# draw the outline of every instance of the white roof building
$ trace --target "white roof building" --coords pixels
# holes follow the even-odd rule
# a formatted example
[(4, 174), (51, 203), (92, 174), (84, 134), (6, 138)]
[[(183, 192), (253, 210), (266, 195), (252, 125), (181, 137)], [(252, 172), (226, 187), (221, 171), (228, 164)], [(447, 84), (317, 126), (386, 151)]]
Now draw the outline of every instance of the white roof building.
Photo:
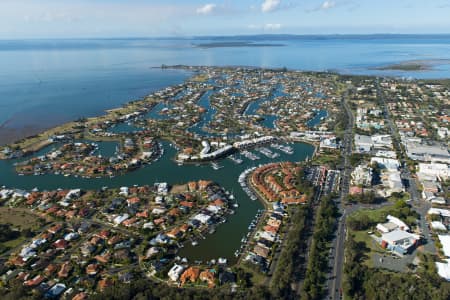
[(445, 259), (446, 263), (444, 263), (436, 262), (436, 266), (438, 271), (438, 275), (448, 281), (450, 281), (450, 259)]
[(115, 224), (119, 225), (120, 224), (124, 221), (129, 218), (129, 215), (127, 214), (122, 214), (124, 215), (120, 215), (113, 219), (115, 220), (113, 220), (114, 224)]
[(276, 238), (276, 235), (272, 233), (266, 231), (262, 231), (259, 236), (262, 238), (263, 238), (272, 242), (274, 242)]
[(204, 155), (210, 152), (210, 145), (208, 141), (202, 141), (201, 143), (203, 147), (203, 148), (200, 153), (202, 155)]
[(428, 161), (433, 162), (437, 162), (450, 163), (450, 155), (447, 148), (439, 145), (429, 145), (422, 143), (421, 139), (413, 138), (406, 138), (402, 137), (402, 142), (406, 149), (407, 154), (411, 159), (416, 160)]
[(450, 177), (450, 165), (442, 163), (419, 163), (418, 168), (418, 174), (417, 174), (420, 179), (425, 178), (423, 179), (427, 179), (430, 177), (433, 179), (445, 180)]
[(120, 187), (120, 190), (119, 195), (128, 196), (129, 192), (129, 188), (127, 187)]
[(398, 160), (396, 159), (387, 158), (381, 157), (372, 157), (371, 159), (371, 163), (375, 162), (383, 168), (385, 168), (389, 170), (398, 170), (398, 169), (400, 165)]
[(385, 218), (389, 221), (385, 223), (379, 223), (376, 228), (381, 232), (386, 233), (399, 229), (399, 230), (408, 231), (410, 230), (409, 226), (399, 219), (393, 216), (389, 215)]
[(432, 221), (431, 224), (431, 228), (434, 230), (447, 231), (447, 229), (443, 223), (439, 221)]
[(404, 191), (403, 184), (399, 172), (390, 172), (389, 174), (387, 183), (390, 189), (394, 192), (399, 192)]
[(65, 198), (66, 200), (70, 200), (70, 199), (79, 197), (81, 193), (81, 189), (74, 189), (70, 190), (67, 194)]
[(192, 218), (196, 220), (197, 220), (203, 224), (205, 224), (210, 220), (211, 216), (204, 214), (200, 213), (196, 215)]
[(395, 224), (402, 230), (409, 231), (409, 226), (404, 223), (406, 222), (404, 222), (398, 218), (390, 215), (389, 215), (385, 218), (388, 219), (390, 223), (391, 222)]
[(377, 230), (383, 233), (387, 233), (392, 231), (398, 228), (399, 227), (395, 224), (391, 222), (387, 222), (385, 223), (378, 223), (376, 227)]
[(372, 181), (372, 169), (366, 165), (358, 165), (353, 171), (351, 174), (353, 184), (357, 185), (361, 184), (365, 186), (370, 186)]
[(428, 214), (432, 214), (439, 215), (445, 217), (450, 217), (450, 210), (444, 209), (434, 208), (430, 208), (427, 213)]
[[(438, 275), (440, 276), (448, 281), (450, 281), (450, 259), (445, 259), (446, 263), (444, 263), (436, 262), (436, 266), (438, 270)], [(439, 240), (442, 245), (443, 252), (446, 257), (450, 257), (450, 235), (438, 235)]]
[(430, 200), (432, 204), (434, 204), (445, 205), (446, 203), (446, 201), (444, 197), (432, 197)]
[(363, 135), (355, 134), (355, 138), (354, 139), (355, 145), (357, 152), (361, 152), (362, 153), (366, 152), (370, 152), (373, 146), (373, 143), (371, 138), (372, 137)]
[(184, 270), (184, 267), (180, 265), (175, 264), (169, 271), (168, 274), (169, 278), (173, 281), (177, 281)]
[(414, 234), (398, 229), (395, 230), (390, 232), (382, 235), (382, 240), (393, 246), (399, 246), (404, 249), (407, 250), (414, 245), (416, 241), (420, 239), (420, 237)]
[(159, 208), (157, 207), (152, 210), (152, 214), (156, 215), (160, 215), (166, 212), (166, 209), (164, 208)]
[(378, 150), (375, 155), (378, 157), (383, 157), (395, 159), (397, 156), (396, 157), (396, 153), (395, 151), (385, 150)]
[(211, 212), (215, 214), (216, 214), (221, 211), (221, 207), (216, 205), (209, 205), (206, 209)]
[(446, 257), (450, 257), (450, 235), (438, 235), (439, 240), (442, 245), (442, 249)]

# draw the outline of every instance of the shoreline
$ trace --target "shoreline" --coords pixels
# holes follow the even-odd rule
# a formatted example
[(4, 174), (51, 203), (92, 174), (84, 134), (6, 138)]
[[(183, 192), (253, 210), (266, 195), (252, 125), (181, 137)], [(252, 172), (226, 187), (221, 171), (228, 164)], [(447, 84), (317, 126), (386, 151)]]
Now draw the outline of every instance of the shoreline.
[[(40, 140), (44, 139), (44, 136), (48, 136), (59, 130), (65, 131), (69, 127), (73, 127), (77, 122), (75, 119), (61, 124), (47, 128), (43, 127), (42, 129), (30, 129), (32, 134), (27, 133), (23, 134), (12, 134), (12, 136), (8, 138), (6, 143), (0, 142), (0, 160), (6, 158), (2, 151), (3, 150), (8, 147), (12, 148), (16, 146), (21, 146), (20, 144), (32, 138), (40, 137)], [(227, 65), (229, 66), (216, 66), (225, 70), (236, 68), (246, 68), (260, 70), (264, 70), (276, 72), (289, 71), (298, 72), (306, 74), (314, 74), (318, 75), (323, 74), (328, 74), (345, 77), (355, 78), (374, 77), (379, 77), (374, 75), (347, 74), (336, 71), (315, 71), (291, 69), (279, 68), (269, 68), (253, 66), (247, 66), (243, 65), (239, 66)], [(122, 106), (110, 108), (104, 110), (105, 114), (88, 117), (87, 120), (92, 122), (101, 120), (111, 114), (119, 113), (126, 110), (126, 108), (134, 104), (144, 102), (150, 97), (151, 94), (143, 97), (137, 100), (131, 100), (123, 103)], [(154, 67), (152, 68), (181, 70), (193, 72), (191, 79), (194, 80), (198, 80), (198, 70), (215, 66), (199, 66), (177, 65), (163, 65)], [(447, 81), (449, 78), (437, 78), (435, 79), (414, 79), (423, 82), (434, 82)], [(442, 62), (443, 61), (450, 64), (450, 59), (435, 59), (429, 61), (438, 62)], [(394, 76), (384, 75), (381, 77), (390, 78), (399, 78), (399, 76)], [(39, 151), (42, 147), (38, 149), (33, 149), (29, 150), (33, 152)], [(372, 68), (372, 69), (387, 68), (381, 66)], [(27, 151), (29, 146), (25, 145), (23, 150)], [(0, 135), (0, 141), (4, 141), (3, 140)], [(171, 88), (172, 85), (166, 86)], [(423, 63), (423, 60), (418, 61)], [(6, 121), (11, 121), (11, 118)]]
[[(61, 135), (72, 135), (74, 136), (86, 134), (85, 129), (91, 124), (107, 121), (112, 121), (117, 122), (117, 117), (133, 111), (138, 111), (144, 109), (146, 113), (155, 107), (159, 103), (152, 93), (137, 100), (130, 100), (119, 107), (115, 107), (104, 110), (104, 114), (77, 120), (67, 122), (44, 130), (36, 134), (18, 139), (14, 139), (14, 143), (0, 144), (0, 160), (10, 159), (4, 152), (5, 149), (15, 149), (19, 148), (23, 153), (20, 157), (28, 156), (39, 151), (53, 142), (48, 141), (52, 136)], [(207, 66), (192, 66), (182, 65), (166, 66), (164, 65), (158, 68), (167, 69), (177, 69), (192, 72), (192, 76), (183, 82), (183, 86), (187, 80), (199, 80), (199, 72), (203, 69), (211, 67)], [(278, 72), (288, 71), (287, 69), (281, 68), (246, 67), (242, 66), (238, 67), (228, 66), (219, 66), (218, 68), (226, 70), (237, 68), (244, 68), (257, 69)], [(322, 74), (327, 72), (316, 72), (296, 70), (295, 72), (299, 72), (307, 74)], [(165, 88), (173, 87), (176, 85), (170, 85)], [(250, 102), (246, 104), (245, 111), (250, 103)], [(120, 140), (120, 137), (118, 137), (112, 140)]]

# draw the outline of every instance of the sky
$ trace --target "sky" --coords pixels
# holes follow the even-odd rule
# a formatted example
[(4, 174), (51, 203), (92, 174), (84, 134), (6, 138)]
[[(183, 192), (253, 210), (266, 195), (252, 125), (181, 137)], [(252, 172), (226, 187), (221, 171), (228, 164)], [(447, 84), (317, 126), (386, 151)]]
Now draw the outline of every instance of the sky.
[(184, 37), (210, 35), (294, 34), (363, 34), (386, 33), (450, 33), (450, 0), (222, 0), (78, 0), (0, 0), (0, 39), (41, 38), (148, 37)]

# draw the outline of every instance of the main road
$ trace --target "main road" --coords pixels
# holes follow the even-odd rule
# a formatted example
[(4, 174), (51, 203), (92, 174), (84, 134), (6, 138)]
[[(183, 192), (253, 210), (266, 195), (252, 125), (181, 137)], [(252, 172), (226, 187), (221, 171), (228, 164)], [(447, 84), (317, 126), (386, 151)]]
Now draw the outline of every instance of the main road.
[(339, 219), (335, 238), (332, 244), (330, 256), (330, 261), (333, 262), (332, 266), (332, 270), (328, 284), (328, 296), (332, 299), (340, 299), (342, 296), (342, 288), (344, 248), (346, 231), (345, 224), (347, 214), (343, 206), (344, 201), (348, 195), (350, 182), (351, 170), (350, 157), (352, 153), (354, 117), (352, 112), (347, 102), (348, 92), (342, 98), (342, 106), (347, 116), (347, 122), (344, 134), (342, 147), (343, 165), (343, 169), (340, 186), (340, 192), (338, 201), (336, 203), (341, 216)]

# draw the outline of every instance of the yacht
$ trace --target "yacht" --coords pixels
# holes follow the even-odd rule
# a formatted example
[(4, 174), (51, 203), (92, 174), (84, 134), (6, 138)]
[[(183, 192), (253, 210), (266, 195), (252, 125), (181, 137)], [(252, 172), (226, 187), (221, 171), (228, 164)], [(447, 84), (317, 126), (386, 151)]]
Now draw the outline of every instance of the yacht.
[(216, 162), (211, 162), (211, 165), (214, 170), (218, 170), (224, 167), (222, 166), (221, 166)]

